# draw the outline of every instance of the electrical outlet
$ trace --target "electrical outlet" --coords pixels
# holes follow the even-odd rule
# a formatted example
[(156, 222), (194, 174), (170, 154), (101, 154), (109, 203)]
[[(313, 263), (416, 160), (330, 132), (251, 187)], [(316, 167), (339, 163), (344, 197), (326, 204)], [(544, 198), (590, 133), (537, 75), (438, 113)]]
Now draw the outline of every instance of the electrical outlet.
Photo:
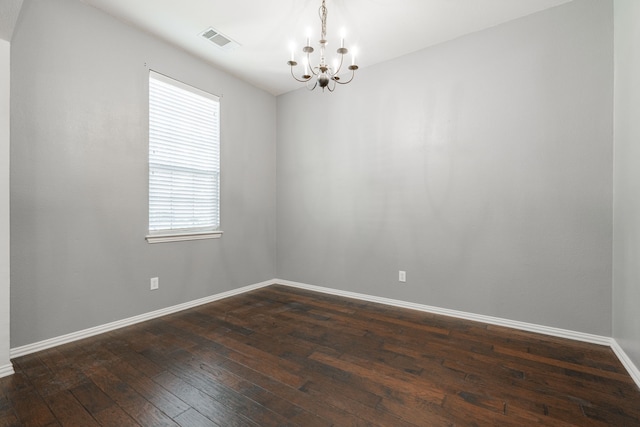
[(150, 279), (150, 290), (157, 290), (159, 287), (159, 278), (157, 277)]
[(399, 282), (406, 282), (406, 271), (399, 271)]

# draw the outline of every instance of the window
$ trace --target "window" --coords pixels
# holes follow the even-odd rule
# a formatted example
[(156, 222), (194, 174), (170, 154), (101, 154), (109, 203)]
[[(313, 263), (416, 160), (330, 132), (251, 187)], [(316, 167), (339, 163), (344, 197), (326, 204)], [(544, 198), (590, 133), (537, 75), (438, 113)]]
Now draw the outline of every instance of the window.
[(146, 240), (151, 243), (220, 237), (220, 227), (220, 132), (219, 99), (215, 96), (151, 71), (149, 75), (149, 233)]

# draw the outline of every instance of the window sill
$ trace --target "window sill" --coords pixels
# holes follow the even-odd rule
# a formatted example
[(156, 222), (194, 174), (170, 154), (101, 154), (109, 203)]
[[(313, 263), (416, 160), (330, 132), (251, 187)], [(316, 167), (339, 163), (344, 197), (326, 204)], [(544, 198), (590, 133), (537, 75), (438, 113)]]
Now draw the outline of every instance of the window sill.
[(206, 231), (204, 232), (195, 232), (175, 233), (153, 234), (147, 235), (146, 238), (147, 242), (151, 244), (156, 243), (162, 243), (182, 241), (198, 240), (209, 239), (216, 239), (220, 238), (224, 231)]

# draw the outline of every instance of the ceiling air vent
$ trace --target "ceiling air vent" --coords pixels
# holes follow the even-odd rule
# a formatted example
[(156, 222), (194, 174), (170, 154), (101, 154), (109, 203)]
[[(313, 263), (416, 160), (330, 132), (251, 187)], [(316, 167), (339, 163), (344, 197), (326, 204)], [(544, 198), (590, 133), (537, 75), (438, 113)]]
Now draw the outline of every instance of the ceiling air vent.
[(204, 38), (210, 41), (220, 48), (229, 51), (236, 48), (240, 45), (228, 37), (222, 34), (218, 31), (210, 27), (202, 32), (201, 35)]

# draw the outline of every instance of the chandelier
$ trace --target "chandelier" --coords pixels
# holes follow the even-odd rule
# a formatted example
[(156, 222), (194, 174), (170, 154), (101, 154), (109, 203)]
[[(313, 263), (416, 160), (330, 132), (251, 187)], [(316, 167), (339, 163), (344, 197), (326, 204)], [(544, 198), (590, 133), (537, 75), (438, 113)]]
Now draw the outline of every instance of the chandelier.
[(339, 57), (332, 66), (327, 65), (325, 51), (328, 43), (326, 35), (326, 27), (327, 11), (325, 0), (323, 0), (319, 10), (319, 14), (321, 21), (321, 39), (319, 40), (320, 50), (320, 61), (318, 65), (312, 67), (310, 54), (314, 52), (314, 48), (310, 44), (310, 38), (307, 37), (306, 45), (302, 50), (303, 54), (307, 56), (303, 60), (305, 68), (304, 73), (299, 79), (294, 73), (294, 67), (298, 65), (292, 49), (291, 58), (287, 63), (291, 69), (291, 74), (294, 79), (302, 83), (306, 83), (309, 90), (313, 90), (317, 87), (333, 92), (337, 84), (348, 84), (354, 79), (355, 71), (359, 68), (355, 63), (355, 55), (352, 53), (352, 63), (346, 68), (352, 72), (348, 81), (342, 81), (338, 75), (343, 67), (344, 56), (348, 53), (348, 49), (344, 47), (344, 37), (341, 38), (341, 46), (336, 50)]

